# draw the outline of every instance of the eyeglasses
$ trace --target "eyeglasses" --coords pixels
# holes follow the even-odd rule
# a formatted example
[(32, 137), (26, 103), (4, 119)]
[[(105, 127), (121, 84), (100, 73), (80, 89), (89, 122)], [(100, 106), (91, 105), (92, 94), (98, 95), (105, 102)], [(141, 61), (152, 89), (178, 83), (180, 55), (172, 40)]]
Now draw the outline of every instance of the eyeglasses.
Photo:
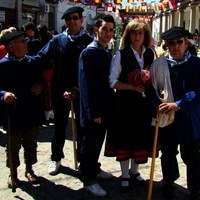
[(70, 20), (76, 21), (80, 19), (80, 17), (76, 16), (72, 16), (74, 17), (66, 17), (65, 20), (68, 21), (72, 21)]
[(168, 44), (171, 46), (175, 46), (176, 44), (180, 45), (185, 41), (183, 40), (170, 40), (172, 41), (168, 41)]

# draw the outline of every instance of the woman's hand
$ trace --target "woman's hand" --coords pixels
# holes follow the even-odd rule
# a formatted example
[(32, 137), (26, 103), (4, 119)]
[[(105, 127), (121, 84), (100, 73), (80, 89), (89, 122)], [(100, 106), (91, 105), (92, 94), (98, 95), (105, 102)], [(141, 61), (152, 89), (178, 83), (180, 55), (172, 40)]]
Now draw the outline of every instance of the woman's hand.
[(137, 91), (135, 92), (143, 93), (145, 91), (145, 87), (140, 85), (141, 86), (133, 86), (133, 90)]
[(36, 84), (31, 87), (31, 92), (32, 92), (36, 95), (42, 94), (41, 93), (43, 88), (40, 84)]

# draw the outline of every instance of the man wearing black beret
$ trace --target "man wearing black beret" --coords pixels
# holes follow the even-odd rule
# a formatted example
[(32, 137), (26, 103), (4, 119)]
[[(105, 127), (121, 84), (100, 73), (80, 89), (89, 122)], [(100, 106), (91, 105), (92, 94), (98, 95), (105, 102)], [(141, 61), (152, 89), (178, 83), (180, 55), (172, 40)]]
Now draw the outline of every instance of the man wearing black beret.
[(8, 141), (6, 149), (7, 155), (7, 160), (6, 164), (10, 169), (10, 175), (8, 179), (8, 187), (17, 188), (18, 180), (18, 176), (17, 169), (20, 164), (19, 152), (22, 145), (24, 149), (24, 161), (26, 166), (25, 175), (29, 183), (35, 184), (38, 180), (31, 166), (37, 162), (37, 136), (39, 132), (39, 125), (41, 125), (44, 118), (43, 103), (41, 94), (42, 90), (42, 71), (40, 67), (41, 65), (36, 58), (26, 55), (27, 51), (27, 44), (24, 38), (24, 33), (7, 29), (1, 36), (0, 43), (1, 44), (5, 45), (8, 54), (0, 60), (0, 107), (1, 119), (0, 123), (2, 123), (8, 134)]
[(64, 19), (67, 27), (65, 31), (53, 37), (41, 50), (38, 54), (41, 59), (44, 63), (44, 66), (47, 66), (46, 61), (52, 63), (53, 67), (52, 96), (52, 105), (54, 113), (55, 124), (54, 135), (52, 139), (52, 143), (51, 148), (52, 152), (51, 157), (51, 162), (48, 169), (48, 173), (51, 175), (57, 174), (58, 170), (61, 165), (61, 160), (64, 156), (63, 148), (65, 143), (66, 135), (66, 128), (68, 123), (71, 101), (73, 101), (74, 109), (76, 118), (77, 134), (77, 145), (78, 161), (79, 159), (79, 147), (82, 140), (82, 130), (80, 126), (79, 113), (79, 101), (78, 78), (78, 62), (79, 56), (83, 49), (87, 47), (94, 39), (86, 32), (82, 26), (83, 22), (83, 14), (84, 9), (80, 7), (71, 7), (65, 11), (61, 19)]
[(151, 101), (155, 103), (155, 112), (157, 109), (161, 117), (166, 116), (166, 120), (162, 120), (163, 123), (159, 133), (160, 137), (162, 155), (161, 156), (161, 162), (163, 177), (163, 181), (164, 185), (163, 189), (164, 195), (172, 199), (174, 195), (174, 183), (179, 177), (179, 170), (176, 156), (178, 153), (178, 145), (180, 145), (181, 158), (186, 166), (187, 172), (187, 186), (190, 193), (190, 200), (200, 200), (200, 120), (200, 58), (189, 53), (188, 48), (188, 38), (189, 32), (181, 27), (173, 27), (162, 34), (162, 39), (165, 40), (168, 50), (168, 54), (164, 57), (157, 58), (153, 63), (151, 67), (152, 83), (155, 89), (152, 93), (154, 97)]
[(69, 14), (74, 13), (78, 13), (81, 17), (82, 15), (82, 14), (84, 11), (84, 9), (80, 7), (70, 7), (70, 8), (66, 10), (61, 18), (62, 19), (66, 19), (67, 18)]

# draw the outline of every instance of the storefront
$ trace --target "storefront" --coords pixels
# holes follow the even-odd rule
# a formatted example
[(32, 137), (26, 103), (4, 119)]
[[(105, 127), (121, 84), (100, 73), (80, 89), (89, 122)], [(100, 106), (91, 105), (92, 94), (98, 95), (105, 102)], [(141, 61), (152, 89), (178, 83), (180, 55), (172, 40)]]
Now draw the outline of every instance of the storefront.
[(39, 21), (38, 16), (39, 11), (39, 7), (29, 6), (31, 5), (26, 5), (22, 4), (22, 24), (24, 24), (28, 22), (32, 22), (36, 24), (37, 25)]

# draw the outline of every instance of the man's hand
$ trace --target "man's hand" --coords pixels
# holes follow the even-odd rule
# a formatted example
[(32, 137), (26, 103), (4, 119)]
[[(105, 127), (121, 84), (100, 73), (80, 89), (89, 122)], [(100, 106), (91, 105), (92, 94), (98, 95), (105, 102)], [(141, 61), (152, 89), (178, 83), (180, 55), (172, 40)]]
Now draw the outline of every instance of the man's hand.
[(93, 121), (98, 124), (101, 124), (101, 117), (96, 117), (98, 118), (94, 118)]
[(79, 92), (78, 88), (74, 88), (76, 87), (72, 88), (70, 92), (66, 91), (63, 93), (64, 98), (70, 101), (72, 100), (72, 101), (76, 99), (78, 96), (78, 92)]
[(160, 113), (164, 113), (169, 114), (169, 113), (175, 111), (177, 111), (181, 108), (175, 103), (163, 103), (159, 105), (158, 110)]
[(32, 92), (36, 95), (42, 94), (41, 93), (43, 88), (42, 87), (40, 84), (36, 84), (31, 87), (31, 92)]
[(10, 103), (17, 99), (15, 95), (14, 94), (10, 92), (6, 92), (3, 98), (4, 102), (6, 103)]

